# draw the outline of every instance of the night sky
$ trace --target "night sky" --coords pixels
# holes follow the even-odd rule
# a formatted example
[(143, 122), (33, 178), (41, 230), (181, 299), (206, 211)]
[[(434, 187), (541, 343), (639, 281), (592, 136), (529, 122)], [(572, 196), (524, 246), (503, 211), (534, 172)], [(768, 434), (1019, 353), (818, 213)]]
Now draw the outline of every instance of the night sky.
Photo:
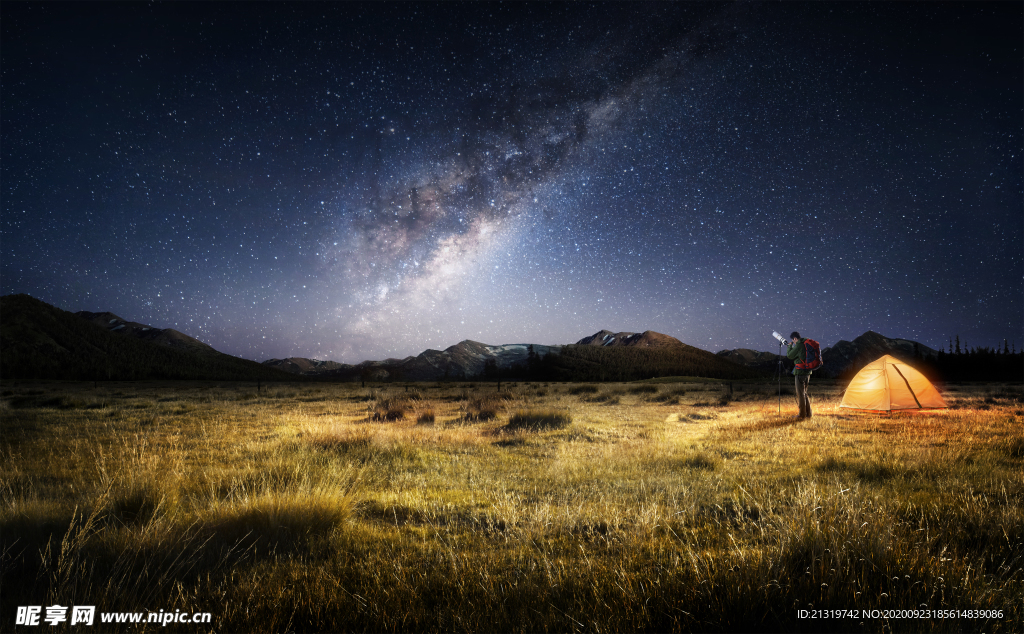
[(256, 360), (297, 355), (353, 363), (369, 358), (401, 357), (471, 339), (488, 343), (569, 343), (601, 329), (662, 332), (711, 351), (736, 347), (775, 350), (771, 332), (798, 330), (827, 346), (870, 330), (939, 347), (957, 333), (968, 346), (1024, 345), (1023, 3), (622, 4), (2, 3), (0, 156), (0, 294), (27, 293), (69, 311), (111, 311), (128, 320), (181, 330), (224, 352)]

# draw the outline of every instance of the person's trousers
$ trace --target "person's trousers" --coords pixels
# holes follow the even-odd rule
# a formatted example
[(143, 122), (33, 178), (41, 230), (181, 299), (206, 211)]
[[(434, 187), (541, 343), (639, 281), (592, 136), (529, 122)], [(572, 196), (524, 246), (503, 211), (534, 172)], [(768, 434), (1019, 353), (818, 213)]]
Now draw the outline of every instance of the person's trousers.
[(810, 400), (808, 394), (808, 387), (811, 374), (809, 375), (795, 375), (795, 379), (796, 397), (798, 404), (801, 418), (808, 418), (812, 416)]

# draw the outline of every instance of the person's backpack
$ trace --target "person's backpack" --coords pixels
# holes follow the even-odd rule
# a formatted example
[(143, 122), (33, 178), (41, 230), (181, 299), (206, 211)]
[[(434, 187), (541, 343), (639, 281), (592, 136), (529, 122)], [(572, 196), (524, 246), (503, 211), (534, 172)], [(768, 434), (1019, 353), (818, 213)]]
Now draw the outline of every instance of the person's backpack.
[(810, 339), (804, 339), (803, 341), (805, 348), (805, 362), (796, 362), (795, 367), (802, 370), (815, 370), (821, 367), (823, 363), (820, 350), (820, 346), (817, 341)]

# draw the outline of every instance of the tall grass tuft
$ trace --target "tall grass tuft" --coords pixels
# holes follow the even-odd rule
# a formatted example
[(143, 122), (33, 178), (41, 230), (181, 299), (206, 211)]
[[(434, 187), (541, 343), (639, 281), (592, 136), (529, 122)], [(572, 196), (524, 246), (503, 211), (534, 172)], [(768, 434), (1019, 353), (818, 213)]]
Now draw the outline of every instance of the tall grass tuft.
[(718, 457), (706, 452), (700, 451), (685, 457), (682, 462), (684, 466), (690, 469), (710, 471), (716, 470), (719, 466), (721, 461)]
[(227, 546), (250, 545), (280, 550), (297, 551), (308, 547), (310, 540), (330, 533), (342, 527), (351, 518), (355, 508), (357, 472), (349, 468), (336, 482), (311, 482), (307, 479), (299, 479), (287, 490), (277, 490), (272, 487), (257, 487), (234, 492), (229, 499), (211, 508), (204, 518), (203, 529), (210, 537)]
[(377, 399), (372, 408), (368, 417), (369, 420), (380, 422), (391, 422), (401, 420), (405, 418), (406, 412), (409, 408), (408, 402), (403, 399), (385, 396)]
[(468, 423), (484, 422), (496, 419), (499, 413), (505, 406), (508, 400), (506, 395), (492, 393), (481, 397), (470, 399), (463, 409), (461, 420)]
[(517, 410), (510, 418), (504, 429), (511, 431), (522, 430), (533, 430), (560, 429), (569, 426), (572, 422), (572, 416), (567, 412), (551, 409), (533, 409), (531, 410)]
[(1016, 459), (1024, 459), (1024, 438), (1017, 437), (1019, 438), (1008, 439), (1004, 444), (1004, 450), (1009, 457)]
[(372, 442), (372, 436), (364, 430), (327, 433), (312, 433), (307, 438), (307, 442), (318, 449), (343, 453), (355, 451), (362, 451), (370, 447)]

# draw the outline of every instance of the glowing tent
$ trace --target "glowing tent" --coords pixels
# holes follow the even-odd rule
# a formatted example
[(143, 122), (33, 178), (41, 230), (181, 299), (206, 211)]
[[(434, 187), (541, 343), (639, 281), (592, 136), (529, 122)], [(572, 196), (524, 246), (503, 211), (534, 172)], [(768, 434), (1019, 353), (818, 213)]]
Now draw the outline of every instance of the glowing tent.
[(921, 373), (906, 363), (889, 355), (885, 355), (862, 368), (852, 380), (846, 390), (840, 407), (859, 410), (886, 411), (939, 408), (945, 408), (946, 404), (937, 390)]

